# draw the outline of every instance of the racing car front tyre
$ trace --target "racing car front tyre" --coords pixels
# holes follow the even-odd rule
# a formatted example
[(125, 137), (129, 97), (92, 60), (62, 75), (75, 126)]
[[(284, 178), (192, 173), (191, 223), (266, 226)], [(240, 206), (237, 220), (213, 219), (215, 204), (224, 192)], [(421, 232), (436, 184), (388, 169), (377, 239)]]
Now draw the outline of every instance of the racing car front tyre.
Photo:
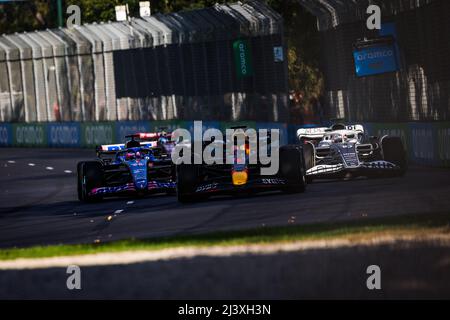
[(180, 203), (191, 203), (196, 202), (200, 200), (200, 196), (195, 194), (196, 188), (198, 184), (198, 173), (199, 169), (197, 165), (182, 164), (177, 166), (177, 173), (176, 171), (177, 179), (177, 185), (176, 190), (177, 198)]
[(386, 137), (382, 139), (382, 148), (383, 156), (384, 160), (392, 163), (400, 167), (400, 171), (395, 176), (402, 176), (405, 174), (407, 167), (407, 159), (405, 150), (401, 138), (397, 137)]
[(283, 191), (287, 193), (301, 193), (305, 191), (306, 186), (305, 167), (303, 151), (302, 147), (296, 146), (287, 145), (280, 148), (280, 171), (281, 175), (287, 182), (287, 186), (283, 188)]
[(103, 176), (102, 167), (101, 162), (91, 161), (89, 162), (82, 162), (78, 163), (77, 168), (77, 172), (78, 182), (77, 186), (78, 196), (79, 200), (85, 202), (91, 202), (101, 200), (102, 196), (93, 196), (88, 194), (93, 188), (101, 187), (103, 180)]
[[(310, 143), (306, 143), (304, 144), (303, 145), (303, 155), (305, 166), (305, 170), (308, 170), (314, 167), (315, 154), (314, 150), (314, 146)], [(313, 177), (311, 176), (306, 176), (306, 180), (309, 185), (313, 182)]]

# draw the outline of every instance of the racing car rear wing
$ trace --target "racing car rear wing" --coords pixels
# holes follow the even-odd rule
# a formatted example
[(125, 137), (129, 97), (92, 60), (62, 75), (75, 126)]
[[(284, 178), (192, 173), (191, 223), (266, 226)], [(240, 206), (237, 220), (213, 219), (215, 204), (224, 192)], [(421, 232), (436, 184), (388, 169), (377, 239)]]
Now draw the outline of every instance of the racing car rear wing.
[(350, 125), (346, 126), (347, 130), (350, 130), (355, 131), (360, 133), (364, 133), (365, 132), (364, 127), (365, 126), (358, 124), (354, 124), (356, 125)]
[(143, 141), (153, 141), (157, 140), (162, 137), (165, 137), (169, 139), (170, 141), (172, 134), (170, 133), (154, 132), (152, 133), (138, 133), (134, 135), (133, 136)]
[[(319, 139), (323, 138), (326, 133), (334, 130), (331, 128), (323, 127), (319, 127), (317, 128), (302, 128), (297, 130), (297, 136), (299, 140), (304, 139)], [(345, 130), (349, 130), (354, 131), (361, 133), (364, 133), (364, 128), (363, 126), (359, 124), (354, 124), (356, 125), (349, 125), (345, 126)]]
[(302, 138), (311, 139), (316, 139), (323, 138), (323, 137), (327, 131), (330, 131), (330, 129), (326, 127), (322, 127), (318, 128), (302, 128), (297, 130), (297, 136), (300, 141)]
[[(157, 147), (157, 140), (162, 137), (167, 137), (170, 141), (171, 133), (153, 132), (149, 133), (138, 133), (126, 136), (125, 138), (138, 139), (140, 140), (140, 145), (143, 147)], [(103, 153), (120, 151), (126, 149), (125, 144), (112, 144), (108, 145), (102, 145), (97, 147), (97, 151)]]
[[(109, 145), (102, 145), (97, 147), (97, 152), (104, 153), (114, 153), (118, 151), (124, 150), (126, 149), (125, 144), (113, 144)], [(148, 148), (157, 146), (157, 141), (142, 141), (144, 142), (140, 142), (141, 147), (148, 147)]]

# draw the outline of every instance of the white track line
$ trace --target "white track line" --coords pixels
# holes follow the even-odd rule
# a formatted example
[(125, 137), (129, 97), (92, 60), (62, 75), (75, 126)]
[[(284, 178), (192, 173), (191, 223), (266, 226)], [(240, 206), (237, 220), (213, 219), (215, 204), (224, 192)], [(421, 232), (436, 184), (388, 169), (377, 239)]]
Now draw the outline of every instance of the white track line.
[(46, 167), (45, 169), (51, 171), (55, 169), (52, 167)]
[(64, 173), (70, 174), (73, 172), (70, 170), (65, 170)]
[(33, 163), (28, 163), (28, 166), (34, 167), (36, 165)]
[(15, 164), (17, 162), (13, 160), (8, 160), (10, 161), (6, 161), (11, 164)]

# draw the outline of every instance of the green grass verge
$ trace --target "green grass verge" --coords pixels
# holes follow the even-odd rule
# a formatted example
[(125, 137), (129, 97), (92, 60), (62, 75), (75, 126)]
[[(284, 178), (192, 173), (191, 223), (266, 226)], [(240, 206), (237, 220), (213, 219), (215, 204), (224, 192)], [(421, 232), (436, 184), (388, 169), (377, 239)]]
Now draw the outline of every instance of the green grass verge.
[(302, 225), (293, 225), (277, 227), (262, 227), (254, 229), (224, 232), (219, 232), (197, 235), (176, 236), (171, 238), (133, 239), (101, 243), (69, 245), (36, 246), (32, 247), (4, 249), (0, 250), (0, 260), (8, 260), (20, 258), (31, 258), (61, 256), (137, 250), (156, 250), (188, 246), (201, 246), (257, 244), (306, 240), (314, 240), (350, 237), (363, 237), (370, 235), (385, 234), (403, 232), (425, 232), (440, 231), (450, 232), (450, 213), (442, 213), (440, 214), (429, 214), (402, 216), (370, 219), (366, 218), (355, 221), (326, 223)]

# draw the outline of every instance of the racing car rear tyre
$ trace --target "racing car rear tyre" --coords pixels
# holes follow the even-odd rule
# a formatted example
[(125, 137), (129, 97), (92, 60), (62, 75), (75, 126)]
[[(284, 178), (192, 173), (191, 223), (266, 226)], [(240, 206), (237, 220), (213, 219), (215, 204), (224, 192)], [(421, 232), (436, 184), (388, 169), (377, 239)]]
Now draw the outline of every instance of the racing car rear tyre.
[(89, 162), (82, 162), (78, 163), (77, 167), (78, 179), (78, 188), (77, 186), (78, 194), (79, 201), (90, 202), (101, 200), (102, 196), (92, 196), (88, 194), (93, 189), (102, 186), (103, 180), (103, 176), (102, 167), (101, 162), (91, 161)]
[[(314, 167), (315, 154), (314, 153), (314, 146), (310, 143), (307, 143), (303, 144), (303, 155), (305, 166), (305, 170), (309, 170), (310, 168)], [(313, 177), (311, 176), (306, 176), (306, 180), (308, 184), (312, 183), (313, 181)]]
[(399, 176), (403, 176), (405, 174), (407, 167), (407, 159), (405, 150), (401, 138), (397, 137), (386, 137), (382, 139), (382, 149), (384, 160), (392, 163), (400, 167), (402, 169), (395, 175)]
[(283, 190), (284, 192), (289, 193), (299, 193), (304, 192), (306, 187), (305, 166), (303, 151), (303, 148), (299, 146), (292, 146), (288, 145), (280, 148), (280, 171), (281, 175), (287, 182), (287, 186)]

